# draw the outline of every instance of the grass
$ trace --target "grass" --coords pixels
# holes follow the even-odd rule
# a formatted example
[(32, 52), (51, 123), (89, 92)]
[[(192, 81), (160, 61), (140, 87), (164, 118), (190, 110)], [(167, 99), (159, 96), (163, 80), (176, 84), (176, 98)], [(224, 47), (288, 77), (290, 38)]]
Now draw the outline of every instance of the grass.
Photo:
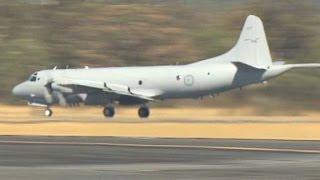
[(306, 112), (297, 116), (283, 115), (279, 116), (260, 116), (256, 111), (251, 108), (241, 108), (233, 110), (227, 109), (199, 108), (158, 108), (152, 109), (152, 116), (148, 119), (139, 119), (134, 108), (122, 108), (118, 109), (117, 116), (113, 119), (105, 119), (102, 115), (101, 108), (54, 108), (54, 116), (50, 118), (42, 117), (42, 109), (20, 106), (8, 106), (2, 105), (0, 108), (0, 135), (34, 135), (57, 136), (114, 136), (137, 137), (165, 137), (188, 138), (225, 138), (248, 139), (274, 139), (297, 140), (320, 140), (320, 121), (319, 119), (320, 113), (316, 112)]

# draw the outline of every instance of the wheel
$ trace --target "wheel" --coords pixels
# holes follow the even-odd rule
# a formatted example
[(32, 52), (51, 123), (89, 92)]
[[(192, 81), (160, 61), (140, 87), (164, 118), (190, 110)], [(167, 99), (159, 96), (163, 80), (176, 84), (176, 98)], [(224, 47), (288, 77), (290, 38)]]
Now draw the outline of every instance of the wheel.
[(115, 114), (115, 108), (111, 106), (107, 107), (106, 106), (103, 110), (103, 112), (104, 116), (110, 118), (114, 116)]
[(138, 114), (140, 118), (145, 118), (149, 117), (150, 113), (150, 111), (148, 107), (140, 107), (138, 111)]
[(47, 108), (49, 109), (47, 109), (44, 111), (44, 115), (48, 117), (51, 117), (53, 113), (51, 109)]

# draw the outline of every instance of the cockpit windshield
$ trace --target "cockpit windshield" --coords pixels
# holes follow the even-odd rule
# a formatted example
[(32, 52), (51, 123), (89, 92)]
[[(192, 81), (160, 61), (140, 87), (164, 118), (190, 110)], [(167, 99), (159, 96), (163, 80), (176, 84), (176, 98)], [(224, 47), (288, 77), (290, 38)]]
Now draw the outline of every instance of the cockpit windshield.
[(28, 79), (28, 80), (33, 82), (37, 80), (37, 73), (35, 73), (31, 75)]

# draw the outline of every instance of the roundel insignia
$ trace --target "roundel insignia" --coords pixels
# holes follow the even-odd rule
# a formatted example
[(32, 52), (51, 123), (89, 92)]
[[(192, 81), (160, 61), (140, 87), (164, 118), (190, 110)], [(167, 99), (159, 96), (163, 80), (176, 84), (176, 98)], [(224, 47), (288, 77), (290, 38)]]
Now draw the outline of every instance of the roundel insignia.
[(184, 80), (184, 84), (187, 86), (192, 86), (194, 83), (194, 77), (192, 75), (188, 75), (186, 76), (185, 76)]

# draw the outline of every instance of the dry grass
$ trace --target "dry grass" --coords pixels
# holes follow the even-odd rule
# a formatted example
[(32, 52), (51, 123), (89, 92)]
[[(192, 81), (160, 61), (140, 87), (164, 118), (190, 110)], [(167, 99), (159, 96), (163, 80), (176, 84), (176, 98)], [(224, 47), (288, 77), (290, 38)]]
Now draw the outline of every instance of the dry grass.
[(308, 112), (308, 116), (253, 116), (255, 110), (247, 108), (234, 110), (226, 109), (207, 109), (203, 108), (199, 109), (195, 108), (181, 109), (170, 109), (162, 108), (152, 109), (152, 117), (144, 120), (137, 118), (136, 109), (130, 108), (119, 108), (118, 113), (116, 118), (109, 120), (104, 118), (101, 113), (101, 108), (84, 107), (78, 108), (54, 108), (54, 117), (50, 118), (46, 118), (42, 116), (42, 109), (35, 108), (24, 106), (19, 107), (9, 106), (0, 106), (0, 135), (53, 135), (76, 136), (121, 136), (144, 137), (173, 137), (186, 138), (190, 137), (197, 138), (228, 138), (251, 139), (277, 139), (300, 140), (320, 140), (320, 114), (316, 112)]

